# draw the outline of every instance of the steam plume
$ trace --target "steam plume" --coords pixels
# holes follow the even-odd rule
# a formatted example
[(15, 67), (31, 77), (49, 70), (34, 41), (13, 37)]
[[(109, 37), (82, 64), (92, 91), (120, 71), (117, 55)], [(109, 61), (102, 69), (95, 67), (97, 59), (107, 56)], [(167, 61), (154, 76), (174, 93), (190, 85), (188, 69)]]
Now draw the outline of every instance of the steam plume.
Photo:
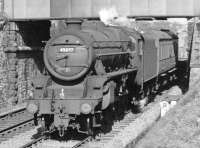
[(134, 19), (130, 19), (126, 16), (121, 16), (118, 12), (116, 8), (117, 7), (111, 7), (109, 8), (105, 8), (101, 9), (99, 13), (100, 19), (103, 23), (104, 22), (105, 25), (118, 26), (124, 26), (132, 28), (135, 28), (136, 30), (138, 29), (134, 22), (135, 21)]
[(105, 25), (111, 25), (114, 19), (118, 17), (119, 16), (117, 11), (115, 7), (110, 7), (112, 8), (106, 8), (108, 9), (104, 8), (102, 10), (101, 9), (99, 13), (100, 19), (103, 23), (104, 22)]

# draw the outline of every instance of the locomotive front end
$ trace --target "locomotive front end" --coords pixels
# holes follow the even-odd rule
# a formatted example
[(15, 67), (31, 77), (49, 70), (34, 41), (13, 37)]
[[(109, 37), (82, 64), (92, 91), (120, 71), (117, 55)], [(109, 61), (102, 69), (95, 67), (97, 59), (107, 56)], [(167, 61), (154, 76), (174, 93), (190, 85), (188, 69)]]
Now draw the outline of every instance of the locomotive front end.
[(69, 31), (56, 36), (49, 41), (46, 46), (44, 50), (44, 62), (47, 69), (50, 73), (53, 76), (58, 79), (66, 81), (73, 81), (79, 79), (87, 73), (92, 63), (93, 56), (91, 47), (88, 42), (84, 40), (85, 39), (81, 37), (81, 33), (77, 31)]

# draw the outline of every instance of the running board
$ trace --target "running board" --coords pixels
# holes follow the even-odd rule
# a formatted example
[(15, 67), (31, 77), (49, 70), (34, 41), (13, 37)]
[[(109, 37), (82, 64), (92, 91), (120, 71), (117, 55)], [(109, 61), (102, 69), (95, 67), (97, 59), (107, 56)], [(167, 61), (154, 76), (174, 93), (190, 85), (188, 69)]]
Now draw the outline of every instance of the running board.
[(162, 72), (161, 77), (167, 76), (166, 75), (175, 71), (177, 69), (175, 68), (174, 68), (170, 70), (165, 73), (163, 73)]
[(137, 71), (137, 68), (134, 68), (130, 69), (126, 69), (113, 72), (108, 73), (103, 76), (110, 78), (119, 76), (125, 74), (127, 74)]

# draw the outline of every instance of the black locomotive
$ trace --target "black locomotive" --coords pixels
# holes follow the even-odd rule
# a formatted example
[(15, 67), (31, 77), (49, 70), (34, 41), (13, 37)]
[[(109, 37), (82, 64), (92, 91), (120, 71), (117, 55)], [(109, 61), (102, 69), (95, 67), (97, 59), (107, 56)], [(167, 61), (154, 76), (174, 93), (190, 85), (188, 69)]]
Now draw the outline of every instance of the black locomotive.
[(136, 105), (141, 100), (148, 101), (149, 96), (167, 81), (172, 81), (177, 78), (176, 74), (178, 58), (178, 38), (174, 33), (169, 30), (162, 30), (144, 29), (141, 31), (125, 27), (117, 26), (106, 26), (100, 21), (79, 21), (75, 20), (66, 22), (66, 29), (61, 33), (55, 34), (47, 43), (43, 53), (43, 58), (48, 74), (44, 75), (39, 75), (35, 78), (34, 83), (35, 92), (33, 98), (29, 100), (27, 107), (29, 111), (35, 114), (42, 114), (45, 125), (48, 130), (54, 128), (58, 129), (60, 136), (64, 136), (64, 132), (68, 129), (75, 129), (81, 133), (93, 134), (94, 129), (109, 125), (112, 115), (116, 113), (118, 118), (124, 108), (130, 108)]

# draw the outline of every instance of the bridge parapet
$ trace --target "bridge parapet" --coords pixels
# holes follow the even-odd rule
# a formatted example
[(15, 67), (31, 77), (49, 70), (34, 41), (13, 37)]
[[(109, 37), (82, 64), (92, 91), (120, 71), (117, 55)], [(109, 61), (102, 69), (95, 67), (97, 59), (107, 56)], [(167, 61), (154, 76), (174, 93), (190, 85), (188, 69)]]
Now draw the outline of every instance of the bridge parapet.
[(115, 7), (118, 13), (123, 16), (182, 16), (200, 16), (200, 0), (31, 0), (1, 0), (5, 6), (1, 7), (9, 18), (13, 19), (40, 18), (49, 18), (75, 17), (97, 17), (100, 10), (104, 8)]

